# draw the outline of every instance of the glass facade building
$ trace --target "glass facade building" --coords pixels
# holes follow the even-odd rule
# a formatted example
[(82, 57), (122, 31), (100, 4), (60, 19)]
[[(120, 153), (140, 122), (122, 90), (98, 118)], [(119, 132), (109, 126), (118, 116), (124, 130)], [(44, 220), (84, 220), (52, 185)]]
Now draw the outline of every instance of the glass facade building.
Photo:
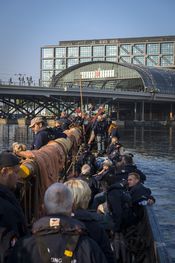
[(105, 61), (121, 63), (128, 63), (142, 66), (155, 67), (161, 67), (175, 69), (175, 36), (162, 36), (160, 37), (154, 37), (132, 38), (114, 39), (88, 40), (66, 41), (60, 41), (58, 45), (54, 45), (41, 47), (40, 70), (40, 78), (42, 86), (49, 86), (53, 78), (62, 71), (70, 67), (81, 63), (95, 61)]

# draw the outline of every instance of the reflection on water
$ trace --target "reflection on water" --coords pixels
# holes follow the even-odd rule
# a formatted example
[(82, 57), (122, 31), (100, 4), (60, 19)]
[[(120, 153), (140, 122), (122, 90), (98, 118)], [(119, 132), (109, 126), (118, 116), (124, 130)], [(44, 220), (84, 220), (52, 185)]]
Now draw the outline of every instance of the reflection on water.
[[(134, 160), (138, 167), (146, 174), (147, 178), (146, 185), (151, 188), (152, 192), (156, 199), (156, 203), (154, 207), (155, 212), (159, 220), (160, 226), (169, 251), (175, 262), (175, 253), (174, 249), (175, 239), (175, 174), (175, 128), (150, 129), (140, 128), (126, 129), (120, 128), (121, 142), (123, 144), (127, 151), (134, 153)], [(16, 125), (0, 125), (0, 149), (3, 150), (8, 149), (13, 142), (17, 141), (17, 142), (26, 144), (29, 149), (33, 137), (30, 129), (26, 127), (19, 127)]]
[(121, 140), (125, 146), (125, 147), (133, 149), (140, 153), (142, 153), (145, 155), (152, 155), (158, 158), (162, 157), (164, 160), (164, 158), (173, 159), (174, 161), (175, 155), (175, 148), (174, 150), (175, 142), (174, 140), (175, 136), (175, 128), (169, 127), (171, 128), (153, 129), (135, 128), (132, 130), (125, 129), (121, 129), (120, 132), (122, 135)]

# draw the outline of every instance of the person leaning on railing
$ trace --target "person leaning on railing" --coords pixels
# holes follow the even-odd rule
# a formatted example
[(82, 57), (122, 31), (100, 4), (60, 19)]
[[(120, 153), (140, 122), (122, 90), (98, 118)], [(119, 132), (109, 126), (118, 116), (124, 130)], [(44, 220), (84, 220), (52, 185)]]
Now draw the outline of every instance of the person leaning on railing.
[(41, 148), (42, 146), (46, 145), (49, 141), (54, 140), (58, 138), (67, 138), (67, 135), (60, 130), (61, 129), (55, 128), (47, 127), (47, 124), (44, 118), (42, 117), (36, 117), (31, 120), (31, 123), (29, 127), (31, 128), (34, 134), (34, 140), (31, 147), (31, 150), (37, 150)]
[(135, 216), (135, 220), (134, 220), (136, 223), (140, 221), (142, 218), (144, 214), (144, 209), (142, 208), (146, 205), (151, 205), (155, 203), (155, 198), (152, 196), (150, 188), (145, 187), (141, 182), (139, 174), (135, 172), (131, 172), (128, 176), (128, 185), (130, 196), (131, 194), (132, 206), (133, 213)]

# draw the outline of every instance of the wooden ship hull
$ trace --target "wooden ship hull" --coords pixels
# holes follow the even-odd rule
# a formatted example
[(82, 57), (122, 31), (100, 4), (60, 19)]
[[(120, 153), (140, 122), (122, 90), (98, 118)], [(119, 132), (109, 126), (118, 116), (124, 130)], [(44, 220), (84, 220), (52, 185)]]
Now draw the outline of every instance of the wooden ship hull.
[[(78, 128), (72, 128), (64, 132), (68, 135), (66, 139), (62, 138), (50, 142), (38, 150), (27, 151), (18, 153), (20, 156), (26, 159), (22, 161), (20, 175), (21, 179), (20, 182), (21, 186), (20, 195), (21, 203), (28, 221), (29, 226), (37, 219), (42, 216), (42, 202), (45, 191), (49, 185), (57, 181), (65, 181), (66, 173), (68, 168), (67, 164), (69, 163), (69, 168), (74, 162), (80, 146), (82, 137), (81, 130)], [(172, 262), (165, 243), (162, 237), (158, 221), (152, 208), (153, 207), (145, 206), (145, 215), (141, 222), (137, 225), (135, 229), (131, 229), (130, 233), (123, 237), (119, 242), (126, 244), (125, 249), (122, 250), (123, 255), (118, 262), (125, 263), (168, 263)], [(67, 158), (71, 155), (71, 161)]]

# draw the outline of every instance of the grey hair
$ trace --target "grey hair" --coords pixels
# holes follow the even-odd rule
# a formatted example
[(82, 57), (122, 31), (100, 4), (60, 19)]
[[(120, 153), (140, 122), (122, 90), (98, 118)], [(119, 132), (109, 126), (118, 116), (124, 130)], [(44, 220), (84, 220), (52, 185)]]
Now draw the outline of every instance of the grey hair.
[(44, 204), (46, 211), (47, 214), (55, 214), (57, 213), (65, 215), (70, 215), (72, 211), (73, 201), (73, 196), (71, 192), (67, 186), (61, 183), (53, 183), (46, 191), (44, 197)]

